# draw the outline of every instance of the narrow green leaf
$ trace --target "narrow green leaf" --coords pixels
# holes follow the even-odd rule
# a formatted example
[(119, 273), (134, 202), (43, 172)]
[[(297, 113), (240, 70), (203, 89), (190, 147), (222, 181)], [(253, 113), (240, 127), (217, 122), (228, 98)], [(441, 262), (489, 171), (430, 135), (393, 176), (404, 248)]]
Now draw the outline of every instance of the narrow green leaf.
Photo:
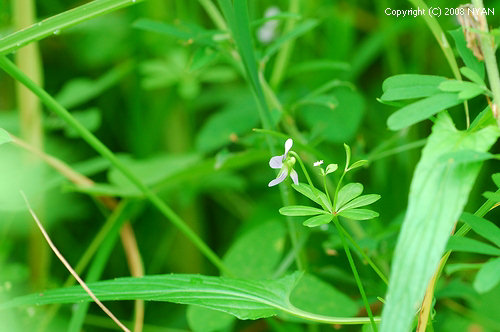
[(292, 205), (293, 206), (288, 206), (280, 208), (279, 210), (280, 214), (287, 216), (308, 216), (321, 214), (325, 214), (329, 213), (325, 211), (324, 210), (308, 206)]
[(475, 232), (496, 245), (500, 248), (500, 228), (491, 222), (485, 219), (469, 213), (465, 212), (461, 215), (460, 220), (468, 224)]
[(467, 46), (462, 28), (460, 28), (453, 30), (448, 31), (454, 40), (457, 49), (460, 56), (464, 62), (466, 66), (475, 72), (479, 76), (481, 80), (484, 80), (485, 74), (485, 70), (483, 62), (479, 61), (473, 53)]
[(11, 142), (12, 140), (12, 138), (7, 131), (2, 128), (0, 128), (0, 145)]
[(500, 173), (495, 173), (497, 174), (493, 174), (492, 177), (493, 180), (496, 186), (500, 188)]
[(487, 191), (488, 192), (482, 193), (484, 194), (482, 195), (488, 199), (492, 200), (496, 202), (500, 202), (500, 193), (495, 192), (491, 192)]
[(73, 9), (64, 12), (39, 22), (31, 26), (6, 36), (0, 40), (0, 55), (4, 55), (12, 52), (30, 43), (54, 34), (58, 34), (61, 30), (85, 21), (127, 6), (142, 2), (144, 0), (138, 0), (134, 1), (128, 0), (95, 0)]
[(348, 145), (344, 143), (344, 147), (346, 152), (346, 164), (345, 169), (347, 169), (350, 163), (351, 155), (351, 150), (349, 146), (350, 145)]
[(327, 214), (323, 215), (320, 215), (312, 217), (303, 222), (303, 224), (304, 226), (313, 227), (319, 226), (331, 222), (333, 218), (333, 215), (331, 214)]
[(357, 197), (360, 196), (363, 191), (363, 185), (360, 183), (349, 183), (341, 188), (338, 193), (337, 205), (336, 208), (337, 211), (342, 208), (345, 204)]
[(480, 86), (484, 86), (484, 80), (481, 78), (477, 72), (468, 67), (461, 67), (460, 70), (461, 73), (467, 78)]
[(382, 315), (381, 332), (404, 332), (409, 331), (417, 309), (423, 298), (430, 279), (435, 272), (446, 247), (451, 231), (467, 200), (480, 168), (481, 163), (451, 164), (437, 162), (442, 155), (452, 152), (464, 150), (487, 151), (496, 140), (499, 134), (498, 128), (492, 126), (473, 132), (465, 132), (457, 131), (448, 113), (442, 113), (437, 118), (415, 171), (410, 189), (408, 206), (394, 254), (388, 291)]
[(464, 252), (476, 253), (480, 254), (489, 255), (500, 255), (500, 249), (474, 239), (469, 238), (460, 236), (452, 236), (449, 240), (446, 248), (449, 250)]
[(478, 272), (473, 283), (474, 289), (479, 293), (485, 293), (489, 291), (495, 287), (500, 281), (500, 257), (497, 257), (486, 262)]
[(438, 85), (446, 80), (446, 77), (427, 75), (404, 74), (389, 77), (383, 82), (383, 86), (382, 88), (384, 92), (380, 99), (383, 101), (392, 101), (409, 99), (413, 99), (431, 96), (440, 92)]
[(367, 220), (375, 218), (379, 216), (380, 215), (376, 212), (371, 210), (365, 209), (348, 209), (350, 210), (345, 210), (340, 212), (339, 215), (343, 217), (355, 220)]
[(424, 120), (439, 112), (463, 102), (456, 93), (439, 93), (401, 108), (390, 116), (387, 121), (388, 127), (392, 130), (399, 130)]
[(448, 275), (461, 271), (468, 270), (480, 269), (483, 265), (483, 263), (456, 263), (454, 264), (446, 264), (445, 270)]
[(292, 187), (297, 191), (321, 206), (326, 210), (331, 212), (332, 211), (332, 207), (330, 202), (325, 194), (319, 190), (315, 188), (313, 189), (308, 185), (303, 183), (299, 183), (299, 185), (292, 184)]
[(373, 203), (377, 201), (381, 198), (381, 196), (377, 194), (369, 194), (367, 195), (363, 195), (359, 197), (354, 199), (346, 204), (338, 210), (339, 212), (344, 210), (353, 209), (368, 205)]
[(353, 170), (353, 169), (361, 167), (369, 163), (369, 161), (367, 160), (359, 160), (355, 162), (349, 167), (348, 171), (349, 170)]
[(290, 31), (286, 34), (274, 40), (272, 44), (268, 46), (262, 57), (265, 62), (280, 49), (284, 43), (297, 38), (311, 30), (319, 24), (318, 20), (310, 19), (305, 21), (298, 24), (294, 29)]
[(443, 82), (439, 85), (439, 90), (446, 92), (459, 92), (458, 97), (461, 99), (470, 99), (484, 93), (483, 87), (476, 84), (472, 82), (462, 81), (450, 79)]

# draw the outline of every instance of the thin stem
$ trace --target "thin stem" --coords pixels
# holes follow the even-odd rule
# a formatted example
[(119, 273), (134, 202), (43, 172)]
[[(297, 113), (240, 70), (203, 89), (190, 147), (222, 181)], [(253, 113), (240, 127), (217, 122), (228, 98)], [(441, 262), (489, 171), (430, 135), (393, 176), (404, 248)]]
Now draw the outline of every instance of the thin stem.
[(362, 249), (352, 237), (345, 229), (339, 222), (340, 229), (347, 238), (353, 245), (357, 250), (363, 258), (371, 266), (374, 271), (381, 279), (387, 286), (388, 284), (388, 280), (386, 276), (384, 274), (374, 263), (369, 256), (367, 256), (365, 252)]
[(492, 110), (498, 125), (500, 126), (500, 86), (500, 80), (497, 62), (493, 46), (496, 42), (489, 32), (486, 17), (481, 13), (484, 8), (482, 0), (473, 0), (474, 6), (479, 9), (478, 13), (481, 29), (484, 33), (479, 34), (480, 36), (480, 44), (483, 55), (492, 93), (493, 93), (493, 101)]
[(337, 217), (336, 215), (333, 220), (336, 226), (345, 251), (347, 257), (352, 271), (365, 306), (368, 315), (374, 332), (378, 332), (377, 327), (368, 301), (362, 284), (356, 267), (353, 259), (348, 245), (344, 237), (344, 233), (343, 233)]
[(326, 179), (327, 174), (325, 174), (324, 173), (323, 178), (324, 189), (328, 199), (328, 201), (331, 205), (332, 203), (329, 193), (327, 186), (327, 182)]
[(185, 222), (165, 203), (131, 171), (98, 139), (72, 116), (69, 112), (44, 90), (31, 80), (10, 61), (3, 55), (0, 59), (0, 67), (15, 79), (19, 81), (35, 93), (46, 106), (60, 117), (74, 129), (79, 133), (80, 137), (84, 140), (101, 155), (108, 160), (145, 195), (148, 200), (188, 238), (192, 241), (195, 246), (219, 269), (231, 275), (231, 272), (227, 269), (222, 261), (205, 243), (197, 234), (193, 232)]
[(289, 153), (295, 157), (298, 161), (308, 182), (311, 187), (312, 191), (314, 189), (316, 189), (313, 184), (303, 162), (302, 161), (300, 157), (297, 153), (293, 151), (289, 151)]
[(335, 212), (336, 210), (336, 206), (338, 197), (338, 193), (342, 183), (344, 177), (346, 173), (345, 169), (341, 177), (340, 178), (336, 188), (332, 210)]
[(227, 26), (225, 21), (221, 14), (217, 8), (213, 3), (211, 0), (198, 0), (198, 1), (202, 7), (203, 7), (207, 14), (212, 20), (215, 25), (216, 25), (218, 29), (225, 31), (227, 30)]

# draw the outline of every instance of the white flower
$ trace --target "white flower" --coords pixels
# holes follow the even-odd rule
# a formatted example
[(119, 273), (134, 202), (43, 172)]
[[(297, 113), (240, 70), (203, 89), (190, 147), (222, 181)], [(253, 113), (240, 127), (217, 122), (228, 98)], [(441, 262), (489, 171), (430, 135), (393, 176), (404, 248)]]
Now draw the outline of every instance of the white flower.
[(270, 159), (269, 166), (274, 169), (280, 169), (277, 178), (273, 179), (268, 185), (270, 187), (278, 184), (285, 180), (288, 175), (293, 180), (294, 184), (298, 185), (298, 174), (293, 168), (296, 161), (294, 157), (289, 157), (288, 154), (293, 144), (293, 141), (290, 137), (285, 143), (285, 152), (283, 155), (275, 156)]
[[(273, 41), (276, 37), (276, 31), (279, 24), (279, 20), (269, 20), (259, 28), (257, 32), (257, 37), (260, 42), (267, 44)], [(273, 6), (268, 8), (265, 13), (263, 17), (270, 17), (278, 15), (282, 11), (277, 7)]]
[(317, 167), (318, 166), (322, 165), (323, 164), (323, 160), (319, 160), (315, 162), (314, 162), (313, 166)]

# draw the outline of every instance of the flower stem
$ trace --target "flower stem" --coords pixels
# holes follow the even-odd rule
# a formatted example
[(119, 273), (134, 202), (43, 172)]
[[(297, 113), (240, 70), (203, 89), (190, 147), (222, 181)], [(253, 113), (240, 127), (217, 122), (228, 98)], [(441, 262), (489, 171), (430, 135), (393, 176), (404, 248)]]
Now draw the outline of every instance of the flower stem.
[(344, 177), (346, 173), (345, 169), (341, 177), (340, 178), (336, 188), (332, 210), (333, 211), (335, 212), (336, 210), (336, 205), (338, 197), (338, 193), (342, 183)]
[(326, 194), (329, 202), (332, 203), (329, 193), (327, 186), (326, 178), (326, 174), (323, 175), (323, 179), (324, 189)]
[(373, 331), (378, 332), (377, 327), (368, 301), (356, 267), (353, 259), (348, 245), (345, 239), (344, 234), (341, 227), (336, 215), (333, 220), (335, 224), (337, 229), (347, 257), (352, 271), (359, 290), (368, 315), (369, 316)]
[(293, 155), (298, 161), (308, 182), (311, 187), (311, 189), (316, 189), (313, 184), (303, 162), (299, 155), (294, 151), (289, 151), (289, 154)]

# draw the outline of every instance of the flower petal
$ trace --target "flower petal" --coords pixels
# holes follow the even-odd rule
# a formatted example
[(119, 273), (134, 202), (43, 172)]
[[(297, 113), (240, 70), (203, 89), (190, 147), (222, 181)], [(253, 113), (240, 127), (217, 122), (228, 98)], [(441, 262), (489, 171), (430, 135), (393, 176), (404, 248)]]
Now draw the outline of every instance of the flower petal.
[(279, 169), (281, 168), (283, 164), (282, 159), (283, 161), (283, 156), (279, 155), (281, 156), (275, 156), (271, 158), (269, 162), (269, 166), (274, 169)]
[(285, 150), (284, 157), (286, 157), (286, 156), (292, 147), (293, 145), (293, 141), (290, 137), (285, 143)]
[(290, 173), (290, 177), (293, 181), (295, 185), (298, 185), (299, 183), (298, 179), (298, 175), (296, 171), (292, 169)]
[(285, 170), (281, 170), (277, 178), (272, 180), (268, 185), (270, 187), (271, 187), (280, 183), (284, 181), (287, 175), (287, 171)]

